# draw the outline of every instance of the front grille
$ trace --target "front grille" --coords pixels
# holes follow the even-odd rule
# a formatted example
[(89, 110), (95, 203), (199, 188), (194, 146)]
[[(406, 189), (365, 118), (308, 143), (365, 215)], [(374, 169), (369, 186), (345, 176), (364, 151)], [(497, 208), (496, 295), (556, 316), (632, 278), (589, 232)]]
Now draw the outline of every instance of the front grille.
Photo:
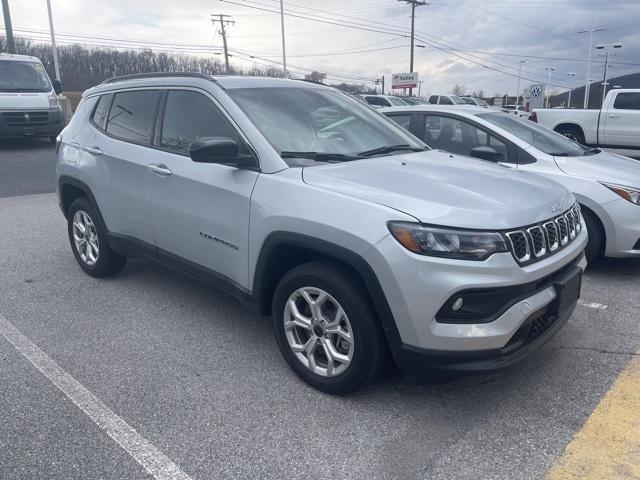
[(559, 216), (542, 223), (507, 232), (506, 234), (511, 251), (516, 260), (521, 264), (531, 263), (548, 256), (571, 243), (582, 230), (582, 219), (579, 206), (576, 204)]
[(30, 111), (26, 112), (4, 112), (3, 115), (8, 126), (31, 126), (46, 125), (49, 119), (49, 113), (45, 111)]

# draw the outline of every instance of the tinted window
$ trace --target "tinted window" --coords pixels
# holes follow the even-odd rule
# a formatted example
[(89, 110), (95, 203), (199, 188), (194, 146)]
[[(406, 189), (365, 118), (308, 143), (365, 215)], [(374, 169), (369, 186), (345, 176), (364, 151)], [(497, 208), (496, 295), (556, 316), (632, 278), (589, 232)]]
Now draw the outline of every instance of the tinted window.
[(391, 104), (395, 106), (405, 106), (408, 104), (403, 100), (399, 98), (391, 97), (388, 99)]
[(409, 130), (411, 119), (411, 115), (389, 115), (389, 118), (407, 130)]
[(436, 95), (432, 95), (431, 97), (430, 95), (428, 102), (431, 104), (437, 104), (438, 102), (438, 96)]
[(161, 146), (182, 153), (187, 153), (192, 142), (203, 137), (229, 137), (239, 142), (239, 135), (220, 110), (205, 96), (197, 92), (176, 90), (168, 92), (162, 127)]
[(506, 144), (483, 130), (469, 123), (454, 118), (434, 115), (427, 115), (425, 118), (425, 142), (432, 147), (467, 156), (471, 156), (471, 151), (477, 147), (491, 147), (501, 156), (499, 162), (508, 162), (513, 161), (508, 158), (508, 150)]
[(92, 120), (96, 126), (103, 130), (104, 128), (105, 121), (113, 95), (111, 94), (100, 96), (92, 116)]
[(119, 138), (136, 142), (145, 143), (150, 142), (152, 126), (155, 121), (155, 113), (158, 96), (158, 92), (153, 90), (141, 90), (128, 92), (116, 93), (110, 110), (106, 128), (107, 132)]
[(365, 98), (367, 102), (372, 105), (382, 106), (385, 107), (390, 106), (390, 104), (385, 98), (374, 96), (369, 96)]
[(445, 105), (453, 105), (453, 103), (450, 98), (442, 96), (440, 98), (440, 102), (438, 103)]
[(629, 92), (631, 93), (619, 93), (616, 97), (614, 104), (614, 109), (640, 110), (640, 93)]

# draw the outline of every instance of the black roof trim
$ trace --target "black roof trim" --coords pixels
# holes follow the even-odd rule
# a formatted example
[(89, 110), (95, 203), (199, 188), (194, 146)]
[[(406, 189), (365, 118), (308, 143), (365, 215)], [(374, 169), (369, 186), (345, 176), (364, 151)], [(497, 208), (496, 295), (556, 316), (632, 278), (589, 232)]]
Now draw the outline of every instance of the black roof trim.
[(100, 84), (109, 84), (121, 81), (140, 79), (151, 78), (181, 77), (199, 78), (215, 82), (217, 81), (210, 75), (197, 72), (150, 72), (148, 73), (143, 73), (115, 76), (105, 80)]

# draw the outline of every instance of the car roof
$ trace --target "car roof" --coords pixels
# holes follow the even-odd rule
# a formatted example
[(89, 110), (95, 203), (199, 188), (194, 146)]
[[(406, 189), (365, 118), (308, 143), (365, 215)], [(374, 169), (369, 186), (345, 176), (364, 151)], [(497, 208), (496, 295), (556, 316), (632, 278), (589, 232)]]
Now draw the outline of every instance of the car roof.
[(32, 56), (12, 54), (0, 53), (0, 60), (14, 61), (18, 62), (41, 63), (40, 59), (36, 57)]
[(409, 111), (414, 112), (424, 111), (446, 113), (454, 113), (456, 114), (465, 113), (469, 115), (473, 115), (477, 113), (486, 113), (488, 112), (487, 108), (473, 105), (454, 105), (456, 106), (445, 105), (421, 104), (419, 105), (414, 105), (391, 107), (386, 107), (378, 110), (383, 113), (392, 112), (405, 112)]

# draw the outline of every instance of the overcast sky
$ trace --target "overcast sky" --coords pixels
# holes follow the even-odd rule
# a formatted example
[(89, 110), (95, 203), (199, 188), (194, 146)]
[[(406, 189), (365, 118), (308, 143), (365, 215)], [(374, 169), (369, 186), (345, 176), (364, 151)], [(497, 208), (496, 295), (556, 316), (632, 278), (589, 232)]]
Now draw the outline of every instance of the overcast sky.
[[(577, 86), (585, 82), (588, 36), (576, 32), (596, 27), (608, 29), (594, 35), (594, 43), (623, 42), (623, 47), (612, 59), (610, 77), (640, 71), (640, 0), (618, 0), (614, 3), (601, 0), (431, 0), (429, 5), (416, 8), (416, 44), (427, 48), (416, 48), (415, 69), (423, 79), (422, 94), (449, 92), (455, 84), (464, 85), (469, 92), (482, 88), (487, 96), (496, 93), (515, 93), (519, 60), (525, 56), (550, 58), (532, 58), (523, 68), (523, 77), (539, 81), (548, 78), (544, 67), (554, 67), (551, 83), (566, 86)], [(253, 9), (249, 5), (269, 10), (279, 10), (279, 0), (230, 0), (243, 6), (217, 0), (51, 0), (59, 44), (73, 40), (63, 35), (86, 35), (75, 39), (94, 44), (117, 44), (116, 39), (155, 42), (154, 48), (206, 51), (217, 50), (223, 45), (219, 30), (210, 23), (210, 14), (231, 14), (234, 24), (228, 26), (229, 47), (237, 51), (231, 61), (250, 65), (249, 54), (259, 57), (258, 63), (281, 62), (280, 16), (276, 13)], [(409, 70), (409, 52), (410, 6), (397, 0), (284, 0), (285, 12), (330, 22), (326, 23), (289, 16), (285, 17), (288, 64), (293, 72), (302, 75), (305, 68), (328, 72), (330, 84), (342, 79), (354, 82)], [(15, 35), (46, 39), (41, 32), (48, 29), (45, 0), (9, 0)], [(591, 78), (603, 78), (603, 57), (594, 56)], [(346, 27), (335, 23), (359, 24), (360, 28)], [(522, 88), (533, 82), (523, 79)]]

